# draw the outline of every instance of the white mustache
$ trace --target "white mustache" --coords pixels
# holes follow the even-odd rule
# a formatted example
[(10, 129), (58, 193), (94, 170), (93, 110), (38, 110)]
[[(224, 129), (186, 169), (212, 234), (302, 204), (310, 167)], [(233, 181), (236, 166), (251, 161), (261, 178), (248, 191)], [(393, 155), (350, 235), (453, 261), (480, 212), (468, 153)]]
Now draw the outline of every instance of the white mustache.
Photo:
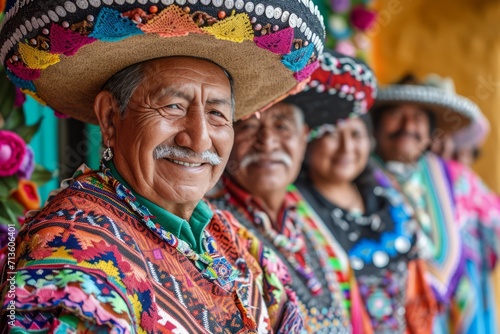
[(191, 159), (196, 161), (196, 163), (208, 163), (212, 165), (218, 165), (222, 163), (222, 158), (215, 153), (207, 150), (201, 153), (197, 153), (189, 149), (183, 147), (163, 145), (159, 145), (154, 149), (153, 154), (154, 159), (160, 159), (167, 158), (176, 160), (181, 159)]
[(284, 163), (289, 168), (292, 164), (292, 160), (290, 156), (286, 153), (282, 151), (277, 151), (270, 154), (258, 153), (252, 153), (245, 156), (242, 158), (240, 165), (241, 168), (245, 168), (252, 163), (258, 162), (264, 159)]

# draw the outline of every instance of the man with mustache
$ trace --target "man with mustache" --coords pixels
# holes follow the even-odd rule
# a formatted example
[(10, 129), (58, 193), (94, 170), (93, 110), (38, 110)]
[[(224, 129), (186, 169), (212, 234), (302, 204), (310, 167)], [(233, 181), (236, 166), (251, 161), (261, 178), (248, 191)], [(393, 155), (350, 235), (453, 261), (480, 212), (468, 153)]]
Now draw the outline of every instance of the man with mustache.
[(377, 143), (374, 161), (386, 174), (398, 190), (403, 193), (406, 201), (413, 209), (420, 230), (418, 235), (419, 253), (426, 263), (428, 280), (440, 305), (440, 316), (434, 321), (434, 333), (497, 333), (494, 317), (495, 306), (492, 297), (490, 274), (495, 265), (498, 254), (498, 241), (500, 234), (500, 207), (495, 197), (470, 170), (458, 163), (444, 160), (430, 151), (432, 138), (446, 138), (467, 125), (480, 110), (472, 101), (455, 93), (453, 83), (432, 75), (423, 84), (411, 76), (380, 91), (371, 113), (374, 125), (374, 133)]
[[(102, 1), (20, 0), (9, 2), (0, 35), (0, 59), (10, 78), (21, 89), (59, 111), (82, 121), (99, 124), (105, 148), (101, 165), (96, 171), (84, 166), (53, 195), (42, 210), (30, 213), (18, 235), (15, 249), (0, 273), (0, 333), (73, 333), (297, 333), (303, 326), (293, 294), (277, 277), (287, 271), (274, 253), (265, 247), (262, 257), (256, 258), (246, 249), (247, 231), (229, 214), (216, 209), (202, 198), (219, 179), (228, 160), (234, 138), (233, 121), (245, 117), (300, 88), (310, 75), (323, 48), (324, 32), (323, 18), (314, 4), (265, 0), (254, 6), (258, 18), (253, 18), (254, 3), (239, 1), (182, 1), (143, 1)], [(273, 26), (272, 33), (264, 32), (263, 26)]]
[[(225, 173), (215, 189), (210, 193), (209, 198), (218, 208), (230, 211), (240, 223), (246, 226), (267, 246), (275, 250), (288, 267), (288, 273), (283, 273), (282, 280), (291, 283), (291, 287), (296, 294), (301, 313), (304, 318), (304, 333), (370, 333), (370, 328), (365, 331), (359, 310), (359, 296), (355, 289), (350, 290), (351, 282), (343, 267), (348, 265), (337, 258), (334, 247), (327, 248), (321, 245), (331, 236), (326, 227), (321, 228), (313, 212), (305, 210), (306, 204), (292, 184), (299, 173), (305, 152), (308, 130), (301, 110), (286, 100), (273, 106), (265, 112), (235, 123), (235, 143)], [(257, 258), (264, 253), (250, 237), (249, 248)]]

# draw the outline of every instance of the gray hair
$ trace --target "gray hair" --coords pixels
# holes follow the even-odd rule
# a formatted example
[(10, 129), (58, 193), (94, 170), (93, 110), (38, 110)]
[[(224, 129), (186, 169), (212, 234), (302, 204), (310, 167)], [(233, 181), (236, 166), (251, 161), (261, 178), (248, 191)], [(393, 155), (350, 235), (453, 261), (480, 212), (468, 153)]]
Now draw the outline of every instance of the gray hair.
[(145, 61), (140, 63), (134, 64), (120, 71), (112, 76), (104, 85), (102, 89), (104, 91), (109, 91), (118, 103), (120, 114), (122, 117), (133, 93), (142, 81), (144, 77), (144, 73)]
[[(103, 85), (102, 90), (110, 92), (118, 103), (120, 114), (122, 118), (132, 95), (140, 84), (144, 78), (144, 71), (148, 61), (143, 62), (134, 64), (122, 70), (115, 74)], [(235, 102), (234, 85), (234, 80), (228, 71), (218, 65), (221, 68), (228, 79), (230, 84), (231, 100), (231, 108), (233, 120), (234, 121)]]

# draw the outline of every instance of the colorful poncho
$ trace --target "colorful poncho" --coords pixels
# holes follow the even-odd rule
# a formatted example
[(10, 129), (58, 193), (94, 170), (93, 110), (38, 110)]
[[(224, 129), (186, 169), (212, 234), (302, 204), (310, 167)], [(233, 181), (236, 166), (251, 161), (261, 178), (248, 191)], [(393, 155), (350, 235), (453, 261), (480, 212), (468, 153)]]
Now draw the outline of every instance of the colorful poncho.
[[(259, 264), (246, 249), (239, 237), (244, 231), (230, 215), (216, 210), (205, 232), (207, 253), (199, 255), (204, 265), (192, 257), (180, 252), (173, 236), (159, 225), (152, 224), (146, 208), (138, 206), (132, 193), (112, 177), (109, 169), (103, 168), (98, 172), (82, 168), (79, 176), (67, 183), (65, 188), (52, 198), (43, 210), (27, 220), (18, 235), (14, 269), (10, 268), (5, 263), (1, 277), (2, 301), (0, 328), (54, 333), (81, 332), (105, 333), (240, 333), (296, 332), (302, 327), (296, 306), (288, 301), (284, 287), (277, 282), (270, 282), (275, 276), (268, 265), (263, 272)], [(282, 267), (272, 252), (266, 251), (264, 259), (259, 260), (277, 263), (276, 267)], [(15, 305), (15, 318), (7, 318), (11, 305)], [(15, 288), (15, 294), (8, 294), (12, 284)]]
[[(237, 219), (263, 241), (263, 244), (276, 251), (288, 267), (288, 271), (291, 275), (291, 287), (297, 295), (299, 306), (304, 319), (304, 333), (366, 333), (360, 320), (364, 320), (361, 309), (359, 296), (353, 281), (347, 258), (344, 253), (337, 254), (340, 248), (329, 232), (325, 225), (321, 223), (304, 201), (293, 185), (289, 187), (279, 214), (278, 222), (271, 223), (269, 217), (263, 208), (260, 199), (253, 196), (234, 183), (230, 178), (223, 177), (219, 189), (210, 195), (210, 201), (219, 208), (230, 211)], [(286, 282), (290, 281), (289, 277), (282, 275), (280, 279)], [(353, 326), (351, 330), (351, 320)]]
[(446, 163), (452, 180), (456, 206), (456, 216), (460, 229), (466, 263), (466, 279), (462, 279), (451, 311), (454, 319), (452, 323), (451, 332), (456, 333), (478, 334), (497, 333), (496, 310), (492, 280), (492, 274), (500, 253), (500, 201), (497, 195), (493, 194), (484, 184), (481, 179), (466, 167), (456, 162), (450, 161)]
[(497, 258), (500, 232), (500, 206), (498, 200), (482, 183), (474, 174), (458, 163), (445, 161), (431, 153), (425, 153), (415, 165), (406, 165), (399, 163), (383, 163), (377, 157), (376, 161), (392, 180), (394, 185), (403, 191), (408, 201), (415, 209), (420, 226), (421, 233), (419, 237), (424, 246), (421, 250), (421, 256), (426, 258), (427, 278), (444, 310), (440, 316), (435, 320), (434, 333), (474, 333), (483, 334), (496, 332), (496, 326), (493, 320), (494, 306), (489, 276)]

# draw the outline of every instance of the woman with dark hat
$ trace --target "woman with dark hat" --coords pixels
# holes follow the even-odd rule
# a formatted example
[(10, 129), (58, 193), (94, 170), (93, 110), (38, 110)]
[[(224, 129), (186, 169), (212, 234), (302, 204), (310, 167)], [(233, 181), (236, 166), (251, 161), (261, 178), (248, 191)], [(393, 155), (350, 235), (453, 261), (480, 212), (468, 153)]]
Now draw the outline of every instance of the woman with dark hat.
[(311, 129), (303, 171), (296, 184), (301, 194), (318, 216), (328, 227), (340, 249), (344, 251), (356, 276), (360, 293), (375, 333), (429, 332), (430, 324), (421, 321), (423, 315), (432, 315), (434, 302), (429, 289), (424, 283), (422, 265), (416, 258), (416, 228), (411, 209), (383, 175), (371, 167), (368, 162), (373, 145), (370, 118), (366, 113), (373, 103), (376, 93), (376, 85), (374, 75), (366, 65), (357, 60), (332, 52), (324, 52), (320, 68), (314, 73), (306, 91), (288, 99), (304, 110), (306, 121)]
[(6, 67), (9, 78), (24, 91), (57, 110), (82, 121), (99, 124), (105, 146), (101, 168), (93, 172), (83, 165), (41, 211), (31, 213), (18, 234), (15, 252), (0, 274), (1, 299), (0, 332), (100, 333), (287, 333), (301, 331), (302, 323), (291, 291), (273, 276), (273, 268), (262, 265), (267, 261), (281, 268), (273, 253), (266, 251), (263, 258), (255, 259), (246, 249), (240, 236), (244, 231), (231, 215), (217, 210), (201, 198), (222, 175), (233, 141), (232, 122), (263, 108), (301, 86), (317, 66), (316, 58), (323, 50), (324, 29), (322, 17), (312, 1), (262, 1), (257, 4), (241, 0), (172, 0), (168, 1), (122, 0), (19, 0), (7, 8), (0, 35), (0, 61)]

